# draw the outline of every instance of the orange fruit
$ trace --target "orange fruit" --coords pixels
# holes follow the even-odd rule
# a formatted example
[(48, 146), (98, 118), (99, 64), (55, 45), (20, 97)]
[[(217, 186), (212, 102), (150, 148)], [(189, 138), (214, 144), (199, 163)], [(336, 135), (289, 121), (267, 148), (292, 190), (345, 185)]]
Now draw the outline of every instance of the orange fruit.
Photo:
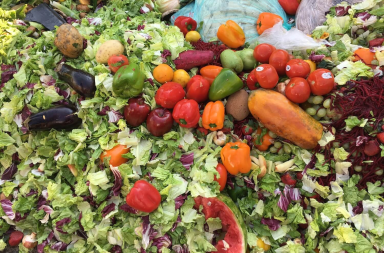
[(186, 87), (187, 84), (191, 77), (189, 75), (185, 70), (181, 69), (177, 70), (174, 73), (172, 82), (175, 82), (180, 84), (183, 88)]
[(167, 82), (172, 81), (174, 74), (173, 69), (169, 66), (165, 64), (161, 64), (154, 68), (153, 75), (155, 79), (155, 80), (162, 84), (166, 83)]

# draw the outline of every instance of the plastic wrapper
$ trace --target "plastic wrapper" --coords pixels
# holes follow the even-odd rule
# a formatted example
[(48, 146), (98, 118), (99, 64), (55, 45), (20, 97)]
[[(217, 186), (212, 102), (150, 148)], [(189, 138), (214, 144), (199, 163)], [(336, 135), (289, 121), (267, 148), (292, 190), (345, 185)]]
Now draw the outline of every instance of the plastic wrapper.
[(303, 50), (317, 48), (323, 45), (319, 42), (315, 41), (315, 40), (296, 28), (292, 28), (292, 29), (288, 31), (282, 26), (282, 21), (273, 27), (267, 30), (257, 39), (259, 43), (267, 43), (272, 45), (279, 49), (290, 50)]
[(323, 24), (326, 20), (325, 13), (328, 12), (331, 7), (336, 5), (342, 2), (346, 2), (350, 4), (361, 3), (364, 0), (302, 0), (297, 11), (296, 16), (296, 27), (300, 30), (307, 34), (311, 34), (314, 29), (318, 26)]
[(245, 33), (247, 42), (252, 42), (259, 36), (256, 29), (256, 22), (260, 13), (264, 12), (268, 12), (276, 14), (282, 17), (284, 21), (284, 27), (289, 30), (292, 26), (288, 24), (288, 17), (278, 2), (278, 0), (231, 0), (197, 0), (189, 4), (181, 9), (170, 18), (173, 25), (175, 20), (179, 16), (185, 16), (192, 17), (199, 24), (203, 21), (203, 26), (200, 32), (202, 40), (206, 42), (217, 37), (216, 34), (218, 29), (221, 24), (225, 24), (226, 20), (232, 20), (241, 26)]

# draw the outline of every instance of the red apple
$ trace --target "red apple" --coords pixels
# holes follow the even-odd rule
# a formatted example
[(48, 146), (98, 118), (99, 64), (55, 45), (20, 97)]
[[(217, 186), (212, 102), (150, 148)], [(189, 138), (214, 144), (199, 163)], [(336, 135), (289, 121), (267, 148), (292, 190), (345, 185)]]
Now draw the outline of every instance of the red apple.
[(132, 98), (128, 100), (128, 105), (125, 106), (124, 111), (124, 116), (129, 126), (135, 127), (139, 126), (145, 121), (147, 117), (150, 112), (150, 106), (146, 104), (144, 99), (142, 98)]
[(163, 136), (163, 135), (171, 130), (173, 123), (173, 119), (172, 115), (170, 111), (164, 108), (157, 108), (153, 110), (152, 110), (148, 116), (146, 122), (148, 131), (153, 135), (158, 137)]

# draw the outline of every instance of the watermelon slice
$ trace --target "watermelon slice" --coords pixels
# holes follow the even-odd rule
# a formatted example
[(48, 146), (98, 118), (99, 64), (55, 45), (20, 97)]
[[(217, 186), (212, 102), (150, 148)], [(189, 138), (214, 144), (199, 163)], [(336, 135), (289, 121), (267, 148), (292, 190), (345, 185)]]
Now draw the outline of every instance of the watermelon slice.
[(246, 240), (247, 236), (247, 232), (245, 224), (240, 212), (235, 204), (229, 197), (220, 194), (220, 195), (214, 198), (209, 198), (199, 197), (195, 198), (195, 207), (197, 210), (201, 204), (203, 207), (203, 212), (206, 219), (213, 218), (220, 218), (222, 225), (222, 230), (226, 233), (224, 239), (219, 241), (215, 246), (217, 250), (215, 253), (245, 253), (247, 249), (247, 244)]

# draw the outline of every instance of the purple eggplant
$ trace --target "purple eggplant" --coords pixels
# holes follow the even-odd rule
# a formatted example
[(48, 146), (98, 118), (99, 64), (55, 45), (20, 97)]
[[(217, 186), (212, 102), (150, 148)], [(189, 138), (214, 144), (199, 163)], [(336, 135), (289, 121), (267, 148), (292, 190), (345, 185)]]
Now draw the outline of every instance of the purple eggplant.
[(70, 130), (79, 127), (83, 121), (77, 116), (77, 110), (70, 106), (59, 106), (31, 115), (26, 121), (28, 125), (28, 130), (48, 130), (52, 129), (61, 130)]
[(62, 63), (57, 66), (56, 71), (59, 77), (59, 79), (67, 83), (78, 93), (83, 96), (88, 97), (93, 97), (96, 91), (95, 78), (94, 76), (84, 71), (77, 69), (74, 68), (66, 64)]

